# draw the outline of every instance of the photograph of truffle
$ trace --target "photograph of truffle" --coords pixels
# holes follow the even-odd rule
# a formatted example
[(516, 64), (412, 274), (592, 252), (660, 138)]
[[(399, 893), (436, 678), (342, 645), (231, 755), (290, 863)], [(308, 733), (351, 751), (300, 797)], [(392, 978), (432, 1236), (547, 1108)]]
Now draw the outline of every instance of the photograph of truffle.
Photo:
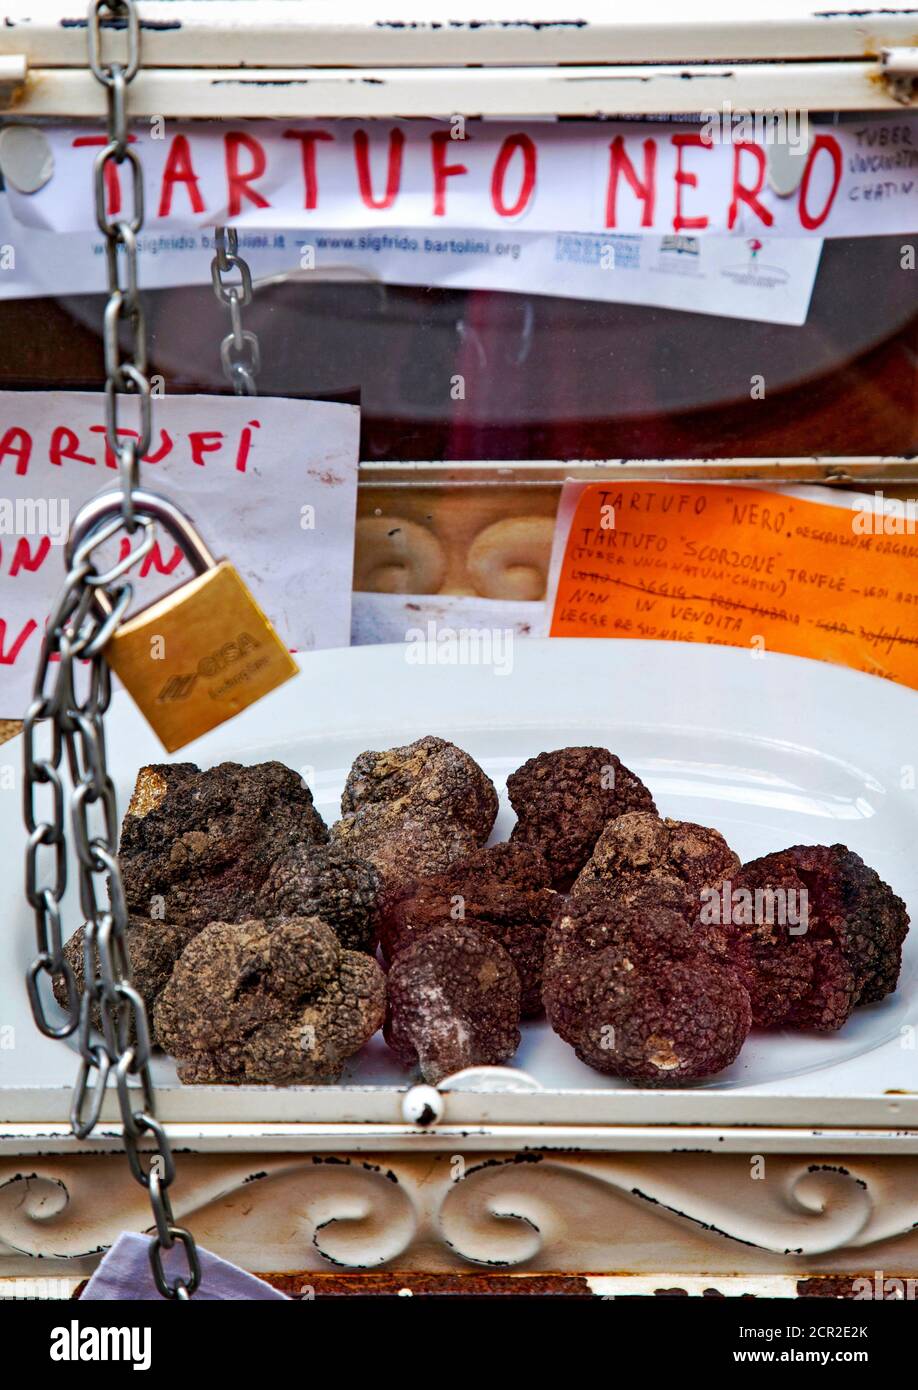
[(520, 1044), (520, 981), (509, 954), (496, 939), (462, 922), (431, 927), (397, 955), (387, 976), (388, 1008), (385, 1026), (385, 1040), (405, 1066), (418, 1067), (423, 1078), (431, 1084), (467, 1067), (506, 1064)]
[(277, 761), (247, 766), (226, 762), (203, 772), (190, 763), (152, 765), (141, 768), (121, 829), (119, 856), (128, 908), (133, 913), (174, 923), (203, 926), (212, 921), (237, 921), (260, 914), (262, 888), (274, 862), (288, 850), (325, 843), (329, 835), (304, 781), (296, 772)]
[(403, 878), (441, 872), (487, 842), (497, 816), (498, 798), (492, 782), (469, 755), (447, 740), (429, 735), (410, 744), (380, 752), (365, 751), (355, 761), (348, 775), (341, 801), (341, 818), (331, 829), (332, 842), (371, 862), (389, 885), (397, 886)]
[(896, 988), (909, 921), (904, 903), (857, 854), (840, 844), (829, 846), (797, 846), (748, 862), (734, 875), (729, 939), (732, 959), (751, 996), (754, 1021), (758, 1026), (832, 1031), (842, 1027), (855, 1007), (878, 1002)]
[(627, 812), (656, 810), (651, 793), (636, 775), (623, 765), (618, 757), (603, 747), (569, 747), (541, 754), (529, 760), (507, 779), (508, 796), (518, 818), (512, 832), (513, 842), (529, 844), (541, 852), (549, 866), (553, 886), (562, 890), (568, 889), (592, 853), (599, 836), (610, 821)]
[(343, 950), (334, 932), (320, 920), (305, 918), (271, 924), (260, 921), (209, 924), (187, 945), (154, 1007), (154, 1036), (161, 1047), (176, 1058), (180, 1081), (191, 1083), (249, 1083), (287, 1085), (334, 1081), (345, 1063), (382, 1025), (385, 1015), (386, 987), (382, 969), (366, 952)]
[(723, 939), (716, 933), (697, 931), (681, 913), (656, 905), (651, 892), (637, 902), (616, 900), (597, 884), (575, 896), (549, 933), (545, 965), (544, 999), (550, 1024), (587, 1064), (601, 1072), (647, 1086), (691, 1084), (717, 1073), (735, 1061), (753, 1023), (748, 992), (726, 956)]
[(542, 1012), (542, 977), (546, 932), (563, 899), (548, 886), (549, 870), (539, 851), (513, 841), (480, 850), (441, 873), (422, 878), (387, 904), (381, 921), (381, 949), (388, 963), (431, 928), (459, 920), (499, 941), (511, 957), (520, 979), (522, 1017), (532, 1017)]

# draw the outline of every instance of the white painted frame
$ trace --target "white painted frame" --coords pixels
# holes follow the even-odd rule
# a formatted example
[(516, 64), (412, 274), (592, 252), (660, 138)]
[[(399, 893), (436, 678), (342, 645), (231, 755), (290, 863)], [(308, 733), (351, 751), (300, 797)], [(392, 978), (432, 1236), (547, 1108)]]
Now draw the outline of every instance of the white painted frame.
[[(912, 4), (888, 4), (874, 11), (813, 11), (810, 0), (754, 0), (738, 15), (734, 0), (712, 0), (694, 9), (681, 0), (648, 0), (622, 23), (602, 0), (575, 5), (549, 0), (484, 8), (467, 0), (451, 2), (449, 22), (430, 19), (431, 0), (395, 0), (379, 23), (377, 5), (345, 0), (235, 0), (230, 4), (143, 1), (144, 70), (130, 91), (134, 114), (174, 117), (492, 115), (674, 114), (730, 101), (737, 109), (799, 108), (817, 111), (901, 109), (903, 97), (883, 80), (884, 49), (911, 50), (918, 44), (918, 24)], [(428, 1181), (431, 1155), (463, 1151), (577, 1150), (598, 1155), (667, 1153), (689, 1182), (688, 1148), (722, 1154), (883, 1155), (890, 1169), (876, 1168), (877, 1205), (904, 1204), (896, 1230), (913, 1229), (916, 1215), (897, 1190), (897, 1158), (918, 1153), (918, 1096), (782, 1098), (773, 1126), (761, 1127), (762, 1100), (709, 1094), (674, 1097), (672, 1123), (649, 1122), (660, 1101), (640, 1095), (588, 1098), (591, 1124), (576, 1121), (577, 1096), (547, 1097), (534, 1123), (532, 1095), (452, 1093), (442, 1123), (422, 1132), (399, 1120), (400, 1092), (362, 1093), (363, 1119), (349, 1119), (339, 1091), (310, 1098), (311, 1117), (229, 1124), (181, 1115), (182, 1099), (170, 1097), (168, 1128), (174, 1143), (199, 1155), (308, 1153), (406, 1151), (418, 1167), (418, 1193)], [(85, 5), (46, 0), (8, 0), (0, 36), (0, 108), (23, 117), (100, 117), (102, 94), (85, 70)], [(42, 1121), (24, 1118), (36, 1098), (7, 1092), (0, 1132), (0, 1158), (26, 1156), (30, 1173), (50, 1155), (79, 1156), (86, 1165), (119, 1147), (120, 1129), (104, 1121), (95, 1140), (80, 1144), (68, 1134), (65, 1093), (48, 1094)], [(826, 478), (841, 473), (883, 480), (915, 465), (879, 458), (851, 460), (658, 461), (626, 468), (657, 473)], [(626, 476), (625, 466), (608, 463), (471, 465), (494, 481), (531, 475), (551, 482), (553, 472)], [(409, 481), (467, 471), (455, 464), (401, 464), (377, 471)], [(627, 1268), (641, 1244), (616, 1250), (617, 1268)], [(903, 1267), (918, 1268), (918, 1252), (912, 1243), (902, 1254)], [(298, 1105), (295, 1093), (278, 1093), (279, 1109)], [(577, 1158), (559, 1155), (555, 1164), (574, 1166)], [(566, 1267), (578, 1268), (576, 1249)]]
[[(451, 0), (447, 6), (426, 0), (392, 0), (381, 7), (376, 0), (233, 0), (216, 6), (211, 0), (140, 0), (147, 61), (156, 66), (192, 68), (245, 64), (250, 67), (487, 65), (676, 62), (781, 59), (854, 59), (878, 55), (883, 47), (906, 46), (915, 41), (914, 7), (906, 0), (888, 0), (873, 7), (815, 7), (811, 0), (750, 0), (740, 8), (733, 0), (706, 0), (692, 7), (683, 0), (645, 0), (639, 8), (619, 6), (603, 0)], [(1, 51), (19, 49), (36, 66), (82, 66), (85, 60), (85, 0), (7, 0), (3, 10), (7, 30)]]
[[(207, 0), (143, 0), (141, 6), (143, 68), (130, 94), (134, 114), (174, 117), (392, 116), (469, 114), (516, 115), (672, 114), (731, 101), (739, 109), (875, 110), (894, 107), (902, 98), (883, 79), (882, 54), (895, 48), (899, 73), (910, 71), (909, 53), (918, 41), (913, 7), (901, 0), (874, 10), (814, 11), (807, 0), (753, 0), (739, 14), (731, 0), (713, 0), (693, 9), (680, 0), (652, 0), (621, 17), (604, 0), (542, 0), (524, 5), (502, 0), (488, 8), (460, 0), (439, 18), (425, 0), (397, 0), (380, 12), (374, 0), (237, 0), (217, 6)], [(102, 97), (86, 69), (85, 5), (49, 0), (8, 0), (0, 33), (0, 103), (4, 100), (3, 65), (7, 63), (6, 100), (19, 114), (34, 116), (96, 116)]]

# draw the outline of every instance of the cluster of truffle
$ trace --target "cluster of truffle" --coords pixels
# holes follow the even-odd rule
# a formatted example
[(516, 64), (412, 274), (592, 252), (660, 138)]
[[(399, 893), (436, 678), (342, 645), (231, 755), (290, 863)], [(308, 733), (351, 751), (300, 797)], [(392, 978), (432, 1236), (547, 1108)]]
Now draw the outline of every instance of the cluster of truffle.
[[(572, 881), (565, 907), (547, 934), (543, 995), (549, 1022), (586, 1063), (601, 1071), (645, 1085), (687, 1084), (715, 1074), (735, 1061), (751, 1027), (832, 1030), (841, 1027), (856, 1006), (879, 1001), (896, 988), (909, 918), (902, 900), (846, 846), (797, 846), (743, 865), (716, 829), (662, 818), (652, 806), (612, 815), (585, 854), (565, 858), (562, 873)], [(578, 827), (589, 840), (594, 824), (592, 808), (579, 823), (570, 792), (571, 753), (589, 750), (564, 750), (540, 758), (541, 777), (526, 779), (527, 800), (517, 807), (526, 839), (535, 820), (528, 799), (540, 785), (537, 813), (540, 824), (550, 825), (552, 789), (564, 845), (576, 844)], [(629, 773), (628, 797), (637, 800)]]
[[(204, 772), (187, 763), (142, 768), (122, 828), (119, 855), (130, 918), (125, 937), (134, 986), (144, 998), (158, 1044), (175, 1057), (182, 1081), (292, 1084), (335, 1080), (348, 1060), (384, 1023), (396, 1054), (436, 1077), (476, 1059), (505, 1060), (519, 1043), (520, 975), (501, 942), (514, 922), (511, 886), (516, 880), (511, 861), (532, 859), (524, 850), (478, 864), (473, 858), (489, 838), (497, 812), (497, 794), (473, 759), (443, 739), (427, 737), (405, 747), (358, 756), (346, 782), (340, 822), (326, 828), (302, 779), (278, 762), (248, 767), (227, 763)], [(442, 1008), (410, 1012), (425, 989), (425, 961), (433, 958), (418, 921), (403, 924), (411, 944), (388, 988), (376, 955), (384, 906), (403, 902), (404, 885), (445, 874), (471, 855), (481, 892), (474, 927), (456, 912), (432, 938), (438, 970), (451, 958)], [(534, 971), (528, 1008), (538, 1006), (547, 907), (533, 894), (541, 917), (528, 928), (533, 940), (513, 943), (520, 969)], [(85, 942), (81, 928), (66, 945), (68, 958), (82, 982)], [(451, 1049), (443, 1011), (461, 1014), (460, 1045)], [(506, 892), (488, 897), (488, 877), (505, 882)]]
[[(175, 1056), (182, 1081), (267, 1082), (284, 1084), (335, 1079), (346, 1060), (381, 1026), (385, 1011), (385, 980), (374, 958), (379, 874), (369, 862), (329, 842), (328, 831), (302, 778), (278, 762), (248, 767), (227, 763), (203, 772), (190, 763), (143, 767), (122, 825), (119, 856), (130, 919), (126, 935), (133, 984), (144, 999), (157, 1043)], [(84, 935), (81, 928), (64, 948), (80, 982), (83, 978)]]
[[(175, 1057), (182, 1081), (295, 1084), (333, 1080), (380, 1026), (394, 1055), (433, 1084), (464, 1067), (506, 1063), (520, 1046), (520, 1021), (545, 1011), (552, 1028), (593, 1068), (641, 1085), (690, 1084), (732, 1064), (752, 1026), (836, 1030), (856, 1006), (876, 1002), (896, 987), (908, 919), (903, 903), (858, 856), (843, 846), (795, 847), (743, 865), (716, 829), (661, 817), (643, 782), (604, 747), (571, 747), (533, 757), (507, 780), (516, 820), (510, 842), (488, 846), (499, 804), (493, 784), (470, 756), (444, 739), (428, 736), (404, 747), (360, 754), (346, 779), (340, 820), (327, 829), (302, 778), (278, 762), (200, 770), (188, 763), (142, 768), (122, 829), (120, 858), (130, 918), (125, 940), (134, 984), (146, 1002), (157, 1042)], [(65, 948), (79, 981), (83, 976), (82, 930)], [(806, 906), (803, 916), (773, 909), (789, 901)]]

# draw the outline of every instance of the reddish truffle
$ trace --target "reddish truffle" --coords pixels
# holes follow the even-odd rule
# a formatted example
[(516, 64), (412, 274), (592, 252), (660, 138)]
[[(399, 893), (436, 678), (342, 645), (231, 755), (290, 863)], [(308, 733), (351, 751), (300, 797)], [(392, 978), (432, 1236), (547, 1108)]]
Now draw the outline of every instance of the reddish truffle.
[(430, 928), (459, 921), (498, 940), (508, 952), (520, 976), (522, 1016), (527, 1017), (540, 1013), (545, 934), (563, 899), (546, 885), (548, 869), (539, 853), (526, 845), (501, 844), (475, 852), (443, 873), (421, 879), (388, 904), (381, 922), (381, 945), (388, 962)]
[(461, 874), (466, 882), (491, 885), (495, 883), (527, 890), (534, 890), (550, 887), (550, 875), (548, 866), (541, 852), (534, 847), (522, 843), (500, 842), (473, 852), (448, 870), (448, 874)]
[(371, 862), (389, 884), (444, 870), (485, 843), (496, 819), (498, 804), (494, 785), (472, 758), (455, 745), (430, 734), (409, 745), (380, 752), (362, 752), (355, 761), (347, 778), (341, 804), (342, 816), (331, 830), (332, 841)]
[(761, 1026), (832, 1031), (842, 1026), (855, 1006), (879, 1001), (896, 987), (909, 919), (904, 903), (857, 854), (840, 844), (829, 846), (796, 846), (746, 863), (733, 877), (729, 926), (732, 958), (751, 996), (755, 1022)]
[(735, 1061), (752, 1023), (749, 996), (732, 968), (718, 957), (723, 943), (709, 933), (697, 933), (678, 912), (612, 900), (600, 889), (577, 896), (550, 932), (546, 956), (544, 998), (550, 1023), (584, 1062), (602, 1072), (650, 1086), (687, 1084), (715, 1074)]
[(512, 832), (512, 841), (529, 844), (540, 850), (548, 863), (554, 887), (567, 890), (589, 857), (603, 829), (613, 819), (629, 811), (656, 811), (652, 796), (641, 780), (607, 749), (599, 747), (570, 747), (542, 753), (526, 762), (507, 779), (507, 790), (518, 820)]
[(496, 940), (461, 922), (431, 928), (397, 955), (388, 976), (388, 1013), (385, 1028), (386, 1041), (404, 1064), (419, 1067), (425, 1080), (436, 1085), (443, 1077), (473, 1065), (498, 1065), (510, 1059), (519, 1045), (520, 987), (518, 975), (508, 953)]
[(622, 985), (613, 962), (603, 955), (590, 966), (586, 975), (590, 985), (589, 1008), (581, 1017), (581, 1029), (576, 1045), (577, 1056), (594, 1068), (646, 1086), (676, 1086), (700, 1081), (725, 1069), (737, 1058), (751, 1026), (750, 999), (734, 973), (723, 966), (713, 966), (696, 958), (672, 962), (658, 979), (643, 973)]

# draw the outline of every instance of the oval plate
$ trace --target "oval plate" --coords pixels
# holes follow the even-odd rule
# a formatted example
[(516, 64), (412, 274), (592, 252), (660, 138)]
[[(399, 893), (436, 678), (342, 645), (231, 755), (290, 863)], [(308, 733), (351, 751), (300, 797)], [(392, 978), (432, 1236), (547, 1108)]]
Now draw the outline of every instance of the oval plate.
[[(662, 814), (717, 826), (743, 860), (797, 843), (843, 842), (859, 853), (916, 910), (918, 906), (918, 793), (909, 760), (917, 705), (914, 691), (815, 660), (693, 644), (628, 641), (515, 641), (498, 633), (490, 646), (398, 646), (333, 650), (300, 657), (301, 676), (172, 758), (207, 765), (228, 759), (248, 763), (276, 757), (304, 774), (327, 821), (335, 819), (346, 773), (355, 754), (435, 733), (458, 743), (480, 762), (498, 786), (502, 804), (494, 839), (506, 838), (514, 820), (505, 795), (506, 776), (529, 756), (574, 742), (606, 745), (649, 784)], [(527, 1023), (514, 1065), (530, 1074), (542, 1089), (450, 1097), (450, 1116), (537, 1123), (816, 1123), (903, 1123), (906, 1093), (918, 1090), (918, 930), (908, 938), (899, 990), (884, 1002), (858, 1011), (838, 1034), (753, 1033), (733, 1068), (691, 1091), (642, 1091), (591, 1070), (541, 1021)], [(0, 967), (0, 1020), (13, 1030), (16, 1046), (0, 1049), (0, 1120), (62, 1120), (77, 1060), (73, 1048), (37, 1036), (26, 1006), (23, 974), (33, 950), (31, 914), (20, 894), (23, 837), (18, 796), (0, 798), (0, 868), (7, 884), (6, 951)], [(401, 1120), (400, 1093), (416, 1079), (396, 1062), (378, 1036), (352, 1062), (340, 1085), (324, 1087), (180, 1087), (168, 1058), (155, 1062), (161, 1117), (174, 1120), (372, 1122)], [(168, 760), (125, 693), (116, 694), (109, 723), (109, 758), (123, 809), (140, 765)], [(11, 761), (19, 756), (18, 741), (6, 748)], [(68, 931), (78, 925), (72, 903)]]

